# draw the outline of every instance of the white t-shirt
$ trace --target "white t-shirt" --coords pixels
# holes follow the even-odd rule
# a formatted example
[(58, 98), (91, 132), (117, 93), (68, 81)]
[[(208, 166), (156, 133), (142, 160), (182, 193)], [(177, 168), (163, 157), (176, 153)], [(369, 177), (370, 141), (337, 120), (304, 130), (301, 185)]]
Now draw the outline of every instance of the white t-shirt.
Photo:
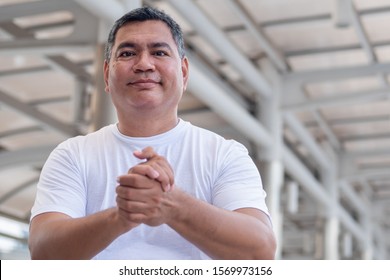
[[(131, 167), (142, 162), (131, 154), (150, 145), (159, 154), (165, 157), (172, 167), (175, 175), (175, 185), (195, 197), (221, 208), (232, 210), (247, 207), (257, 208), (268, 214), (268, 210), (265, 203), (265, 192), (262, 186), (260, 175), (247, 150), (243, 145), (233, 140), (227, 140), (214, 133), (192, 125), (188, 122), (180, 120), (177, 126), (168, 132), (150, 137), (129, 137), (120, 133), (116, 125), (110, 125), (90, 134), (69, 139), (62, 143), (52, 152), (43, 168), (37, 188), (36, 200), (32, 210), (32, 217), (45, 212), (60, 212), (75, 218), (89, 215), (116, 205), (116, 178), (120, 175), (126, 174)], [(152, 227), (142, 224), (119, 237), (94, 258), (97, 259), (209, 259), (205, 254), (166, 225)]]

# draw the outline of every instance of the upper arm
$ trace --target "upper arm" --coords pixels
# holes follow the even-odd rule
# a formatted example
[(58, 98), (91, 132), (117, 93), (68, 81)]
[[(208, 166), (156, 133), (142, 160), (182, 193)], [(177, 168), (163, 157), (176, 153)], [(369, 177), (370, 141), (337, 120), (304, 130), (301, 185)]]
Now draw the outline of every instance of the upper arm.
[(42, 243), (44, 243), (47, 238), (53, 237), (53, 233), (51, 229), (51, 225), (56, 222), (61, 222), (72, 218), (67, 215), (62, 213), (56, 212), (46, 212), (48, 213), (43, 213), (36, 216), (32, 219), (30, 223), (28, 244), (32, 258), (34, 259), (39, 252), (42, 247)]
[(34, 229), (42, 226), (47, 222), (59, 220), (70, 219), (71, 217), (65, 214), (58, 212), (46, 212), (48, 213), (43, 213), (36, 216), (31, 220), (30, 225), (30, 231)]
[(277, 245), (276, 243), (276, 239), (274, 234), (270, 217), (267, 214), (260, 210), (255, 208), (242, 208), (234, 211), (236, 212), (253, 217), (260, 222), (257, 226), (253, 223), (249, 223), (247, 224), (251, 231), (258, 231), (259, 235), (263, 241), (261, 244), (264, 244), (259, 248), (265, 255), (265, 259), (274, 259)]
[(262, 223), (270, 229), (272, 229), (272, 224), (270, 218), (267, 214), (260, 210), (255, 208), (241, 208), (234, 211), (237, 212), (251, 216), (262, 222)]

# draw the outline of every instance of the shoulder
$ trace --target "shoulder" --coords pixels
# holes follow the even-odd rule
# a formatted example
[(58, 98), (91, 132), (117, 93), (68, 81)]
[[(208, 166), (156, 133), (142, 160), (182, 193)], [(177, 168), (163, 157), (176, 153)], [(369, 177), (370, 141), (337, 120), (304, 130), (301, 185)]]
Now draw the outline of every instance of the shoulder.
[(225, 142), (226, 140), (225, 138), (218, 134), (212, 131), (195, 125), (191, 123), (186, 121), (185, 123), (186, 133), (188, 134), (192, 134), (192, 136), (197, 137), (203, 140), (210, 140), (214, 141)]
[(92, 152), (96, 152), (97, 148), (104, 147), (103, 143), (107, 142), (107, 137), (110, 137), (111, 131), (112, 130), (111, 125), (109, 125), (98, 130), (84, 135), (80, 135), (69, 138), (57, 145), (51, 153), (51, 157), (57, 157), (78, 158), (82, 155), (90, 154), (88, 153)]
[(192, 124), (187, 121), (187, 133), (191, 135), (191, 139), (200, 142), (207, 147), (212, 150), (217, 151), (224, 154), (231, 152), (236, 152), (240, 153), (248, 154), (248, 149), (241, 143), (233, 139), (227, 139), (220, 135), (214, 132), (209, 130)]
[(107, 137), (108, 137), (113, 134), (112, 133), (112, 126), (114, 125), (108, 125), (96, 131), (83, 135), (79, 135), (69, 138), (58, 145), (58, 148), (73, 148), (76, 146), (90, 144), (94, 142), (103, 141)]

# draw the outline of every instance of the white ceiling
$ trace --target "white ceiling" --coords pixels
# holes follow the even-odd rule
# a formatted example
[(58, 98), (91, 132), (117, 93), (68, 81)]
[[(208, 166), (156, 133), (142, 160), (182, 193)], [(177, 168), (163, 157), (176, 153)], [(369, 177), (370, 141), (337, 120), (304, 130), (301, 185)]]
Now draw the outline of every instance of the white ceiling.
[[(180, 23), (184, 31), (191, 63), (191, 79), (188, 93), (184, 96), (180, 108), (180, 116), (198, 125), (243, 142), (259, 165), (267, 157), (279, 158), (284, 166), (286, 179), (280, 194), (280, 210), (283, 215), (281, 258), (325, 258), (323, 240), (328, 204), (335, 202), (340, 223), (339, 239), (352, 233), (354, 248), (352, 255), (339, 255), (340, 258), (364, 258), (364, 246), (359, 245), (363, 237), (374, 249), (373, 258), (390, 258), (390, 93), (390, 0), (212, 0), (149, 0), (142, 3), (164, 9)], [(100, 84), (101, 44), (113, 19), (124, 11), (131, 1), (113, 0), (109, 2), (88, 0), (67, 1), (51, 0), (34, 1), (18, 0), (0, 0), (0, 222), (10, 220), (22, 223), (21, 233), (7, 231), (2, 224), (0, 231), (0, 253), (7, 257), (22, 257), (15, 252), (26, 252), (27, 224), (41, 167), (50, 151), (60, 142), (70, 136), (85, 133), (111, 119), (95, 105), (104, 95)], [(295, 180), (299, 186), (299, 212), (288, 213), (288, 183)], [(324, 183), (323, 167), (333, 170), (339, 197), (334, 199)], [(282, 155), (272, 154), (274, 141), (275, 120), (282, 120)], [(5, 240), (14, 242), (16, 247), (5, 245)], [(267, 171), (260, 169), (265, 178)]]

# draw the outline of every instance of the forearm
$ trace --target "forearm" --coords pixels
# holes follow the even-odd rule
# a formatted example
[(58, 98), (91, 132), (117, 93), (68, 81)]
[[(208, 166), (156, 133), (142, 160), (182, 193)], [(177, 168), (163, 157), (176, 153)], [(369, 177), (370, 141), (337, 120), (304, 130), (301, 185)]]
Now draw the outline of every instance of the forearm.
[(62, 214), (56, 213), (46, 213), (38, 216), (33, 219), (30, 229), (29, 245), (32, 259), (90, 259), (105, 248), (115, 239), (127, 230), (121, 223), (116, 210), (113, 208), (86, 217), (74, 219)]
[(243, 209), (238, 212), (221, 209), (194, 198), (186, 194), (182, 193), (177, 206), (180, 209), (177, 216), (168, 224), (185, 238), (203, 251), (213, 259), (273, 259), (275, 252), (275, 241), (273, 233), (268, 220), (264, 219), (265, 214), (255, 209)]

